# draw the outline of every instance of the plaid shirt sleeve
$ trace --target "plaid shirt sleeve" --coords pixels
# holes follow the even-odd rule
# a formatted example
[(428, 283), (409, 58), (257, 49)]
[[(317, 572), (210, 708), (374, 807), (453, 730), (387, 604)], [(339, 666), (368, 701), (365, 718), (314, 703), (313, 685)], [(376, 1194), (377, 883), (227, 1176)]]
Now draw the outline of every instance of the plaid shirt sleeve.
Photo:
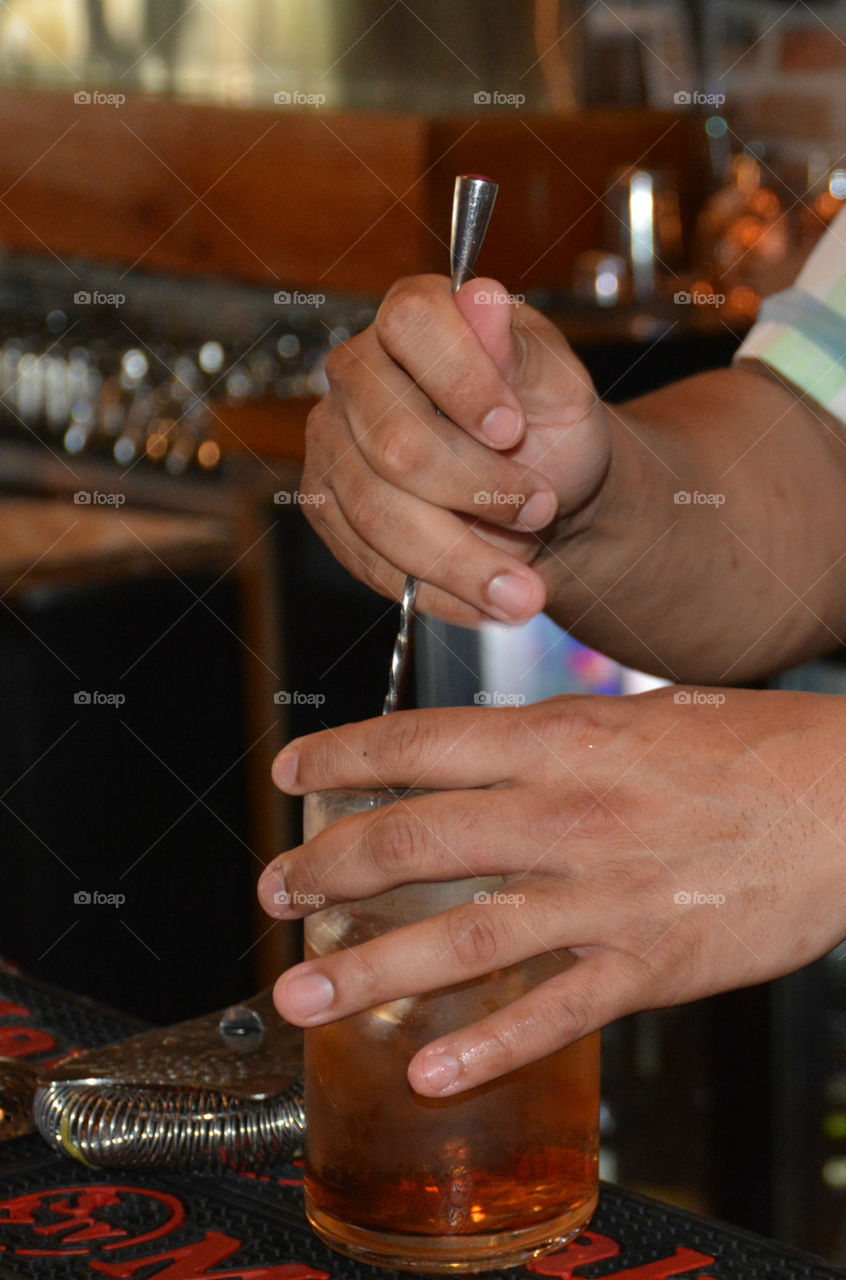
[(735, 358), (755, 358), (767, 364), (846, 424), (846, 212), (844, 208), (814, 250), (791, 288), (765, 300), (757, 322)]

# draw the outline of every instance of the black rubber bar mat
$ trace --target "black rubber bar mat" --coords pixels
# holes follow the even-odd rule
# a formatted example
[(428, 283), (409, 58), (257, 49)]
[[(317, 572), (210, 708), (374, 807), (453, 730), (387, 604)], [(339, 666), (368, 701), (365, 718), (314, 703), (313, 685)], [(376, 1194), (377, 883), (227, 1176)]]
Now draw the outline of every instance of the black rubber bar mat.
[[(298, 1162), (250, 1174), (181, 1175), (95, 1171), (52, 1153), (36, 1134), (0, 1144), (0, 1279), (15, 1280), (234, 1280), (374, 1280), (393, 1274), (346, 1260), (322, 1245), (308, 1228), (302, 1207), (302, 1170)], [(843, 1270), (722, 1224), (699, 1218), (605, 1184), (590, 1228), (569, 1247), (529, 1265), (527, 1272), (567, 1280), (824, 1280), (845, 1275)], [(106, 1043), (139, 1030), (133, 1021), (0, 967), (0, 1055), (45, 1062), (72, 1048)], [(523, 1276), (522, 1271), (487, 1275)]]

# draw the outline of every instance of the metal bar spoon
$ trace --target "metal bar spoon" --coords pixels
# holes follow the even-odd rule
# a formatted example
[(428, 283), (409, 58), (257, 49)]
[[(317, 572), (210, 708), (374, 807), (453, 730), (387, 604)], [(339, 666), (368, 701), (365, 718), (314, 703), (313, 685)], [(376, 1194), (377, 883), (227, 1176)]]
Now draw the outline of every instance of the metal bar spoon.
[[(485, 236), (498, 191), (498, 185), (486, 177), (475, 175), (464, 175), (456, 177), (451, 228), (450, 257), (452, 291), (454, 295), (471, 275)], [(383, 705), (383, 715), (397, 710), (404, 687), (410, 653), (412, 627), (419, 579), (409, 575), (406, 579), (401, 609), (400, 624), (392, 655), (387, 693)]]

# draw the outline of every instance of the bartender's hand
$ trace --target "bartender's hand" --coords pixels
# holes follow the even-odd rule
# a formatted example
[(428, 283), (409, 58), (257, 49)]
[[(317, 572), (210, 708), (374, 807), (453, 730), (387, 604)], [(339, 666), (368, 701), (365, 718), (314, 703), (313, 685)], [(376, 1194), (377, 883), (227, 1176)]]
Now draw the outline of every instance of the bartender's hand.
[(409, 786), (444, 790), (336, 823), (304, 846), (282, 855), (264, 872), (259, 893), (268, 912), (288, 919), (309, 911), (273, 904), (282, 884), (293, 902), (324, 894), (326, 904), (371, 897), (401, 883), (504, 874), (506, 901), (461, 906), (356, 947), (290, 968), (278, 981), (274, 997), (280, 1014), (301, 1026), (318, 1026), (381, 1003), (461, 982), (550, 950), (569, 949), (578, 963), (513, 1004), (422, 1049), (410, 1063), (409, 1081), (420, 1094), (439, 1096), (460, 1092), (531, 1062), (630, 1012), (678, 1003), (781, 975), (821, 956), (846, 936), (846, 706), (843, 699), (805, 694), (671, 688), (633, 698), (560, 698), (522, 709), (453, 709), (405, 712), (316, 734), (290, 744), (274, 763), (276, 785), (294, 795), (335, 787)]
[(330, 394), (310, 413), (302, 490), (313, 498), (302, 508), (337, 558), (354, 574), (383, 595), (400, 599), (406, 574), (421, 578), (420, 610), (466, 625), (484, 620), (525, 621), (543, 609), (549, 584), (543, 575), (548, 558), (546, 542), (554, 520), (556, 540), (576, 533), (608, 470), (611, 450), (609, 425), (588, 375), (555, 326), (531, 307), (515, 305), (502, 284), (485, 278), (468, 282), (453, 299), (447, 278), (426, 276), (401, 281), (389, 291), (371, 328), (336, 349), (327, 360)]

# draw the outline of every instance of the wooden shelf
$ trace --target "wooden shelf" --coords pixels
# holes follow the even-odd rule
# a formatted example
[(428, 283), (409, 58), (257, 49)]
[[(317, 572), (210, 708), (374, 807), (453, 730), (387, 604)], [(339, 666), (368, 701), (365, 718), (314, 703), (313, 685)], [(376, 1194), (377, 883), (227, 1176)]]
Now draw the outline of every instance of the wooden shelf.
[(453, 181), (456, 172), (488, 171), (503, 188), (484, 258), (514, 290), (568, 284), (572, 259), (582, 249), (603, 247), (608, 238), (603, 200), (614, 171), (626, 163), (673, 171), (688, 211), (700, 202), (708, 170), (702, 121), (690, 114), (652, 111), (594, 111), (571, 117), (479, 114), (456, 119), (204, 106), (132, 96), (121, 107), (74, 103), (72, 92), (0, 90), (0, 122), (4, 143), (0, 157), (0, 243), (8, 248), (122, 264), (126, 267), (305, 287), (313, 290), (382, 293), (400, 275), (445, 269)]

